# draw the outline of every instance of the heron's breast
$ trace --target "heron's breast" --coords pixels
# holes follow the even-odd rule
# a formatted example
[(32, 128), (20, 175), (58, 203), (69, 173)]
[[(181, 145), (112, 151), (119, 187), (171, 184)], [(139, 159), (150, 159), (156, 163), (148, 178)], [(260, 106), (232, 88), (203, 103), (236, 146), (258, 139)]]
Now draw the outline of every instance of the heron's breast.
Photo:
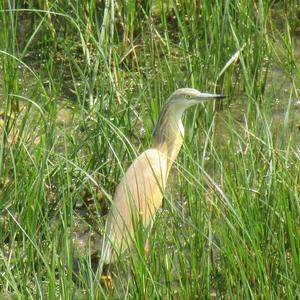
[(131, 215), (136, 215), (143, 220), (144, 225), (147, 225), (148, 223), (162, 203), (163, 194), (166, 185), (168, 174), (168, 158), (162, 153), (155, 149), (148, 149), (139, 156), (127, 170), (118, 187), (114, 199), (114, 207), (119, 210), (119, 214), (122, 215), (127, 214), (129, 220)]

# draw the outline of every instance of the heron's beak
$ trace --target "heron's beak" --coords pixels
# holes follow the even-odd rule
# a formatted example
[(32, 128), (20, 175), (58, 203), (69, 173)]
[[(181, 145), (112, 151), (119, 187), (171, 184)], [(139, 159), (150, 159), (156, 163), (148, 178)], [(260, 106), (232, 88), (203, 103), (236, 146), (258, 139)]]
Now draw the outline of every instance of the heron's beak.
[(228, 97), (226, 95), (218, 94), (201, 93), (200, 93), (198, 97), (197, 96), (197, 100), (201, 101), (205, 100), (214, 99), (223, 99)]

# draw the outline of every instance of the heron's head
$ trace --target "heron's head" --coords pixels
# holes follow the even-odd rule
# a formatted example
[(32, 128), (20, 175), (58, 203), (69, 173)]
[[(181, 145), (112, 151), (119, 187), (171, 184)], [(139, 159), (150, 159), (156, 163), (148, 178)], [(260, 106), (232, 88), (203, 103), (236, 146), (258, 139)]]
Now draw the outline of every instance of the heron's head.
[(181, 120), (183, 112), (188, 108), (201, 102), (207, 100), (214, 99), (218, 99), (227, 98), (223, 95), (215, 94), (202, 93), (195, 89), (191, 88), (180, 88), (171, 94), (162, 110), (160, 114), (156, 125), (153, 132), (152, 139), (152, 143), (153, 147), (157, 147), (162, 144), (166, 141), (173, 141), (178, 138), (177, 132), (179, 128), (180, 132), (182, 137), (184, 133), (183, 125)]
[(201, 93), (201, 92), (195, 89), (191, 88), (181, 88), (174, 91), (168, 99), (167, 103), (176, 109), (183, 110), (184, 110), (189, 107), (197, 104), (203, 101), (209, 100), (212, 99), (221, 99), (226, 97), (226, 96), (218, 94)]

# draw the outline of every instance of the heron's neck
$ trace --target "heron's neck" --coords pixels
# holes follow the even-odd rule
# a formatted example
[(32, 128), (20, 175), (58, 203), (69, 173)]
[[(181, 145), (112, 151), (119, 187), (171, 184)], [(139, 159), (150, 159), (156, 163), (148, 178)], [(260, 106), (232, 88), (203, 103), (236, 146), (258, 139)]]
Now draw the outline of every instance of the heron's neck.
[(180, 108), (176, 110), (167, 104), (166, 104), (164, 108), (160, 114), (155, 128), (153, 132), (152, 139), (152, 147), (157, 149), (167, 156), (169, 163), (168, 170), (176, 158), (181, 148), (183, 141), (184, 132), (184, 128), (181, 120), (183, 113), (184, 109)]

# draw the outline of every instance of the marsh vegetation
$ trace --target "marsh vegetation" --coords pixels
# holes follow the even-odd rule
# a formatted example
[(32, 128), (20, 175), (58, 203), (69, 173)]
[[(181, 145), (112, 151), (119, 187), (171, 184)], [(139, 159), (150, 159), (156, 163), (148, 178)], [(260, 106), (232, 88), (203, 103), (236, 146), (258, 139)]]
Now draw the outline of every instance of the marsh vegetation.
[[(300, 285), (299, 217), (300, 105), (299, 91), (300, 81), (300, 7), (298, 1), (187, 1), (183, 0), (171, 1), (24, 1), (0, 1), (0, 299), (9, 299), (294, 299), (299, 297)], [(209, 103), (187, 112), (185, 119), (185, 142), (172, 172), (163, 206), (156, 218), (150, 240), (150, 253), (146, 258), (136, 249), (121, 258), (119, 263), (113, 266), (114, 290), (106, 290), (93, 271), (93, 260), (90, 254), (97, 250), (97, 238), (101, 233), (111, 197), (123, 171), (139, 153), (149, 145), (152, 129), (165, 99), (178, 87), (194, 87), (202, 91), (227, 94), (233, 96), (220, 105)], [(77, 279), (73, 280), (74, 259), (78, 262)]]

